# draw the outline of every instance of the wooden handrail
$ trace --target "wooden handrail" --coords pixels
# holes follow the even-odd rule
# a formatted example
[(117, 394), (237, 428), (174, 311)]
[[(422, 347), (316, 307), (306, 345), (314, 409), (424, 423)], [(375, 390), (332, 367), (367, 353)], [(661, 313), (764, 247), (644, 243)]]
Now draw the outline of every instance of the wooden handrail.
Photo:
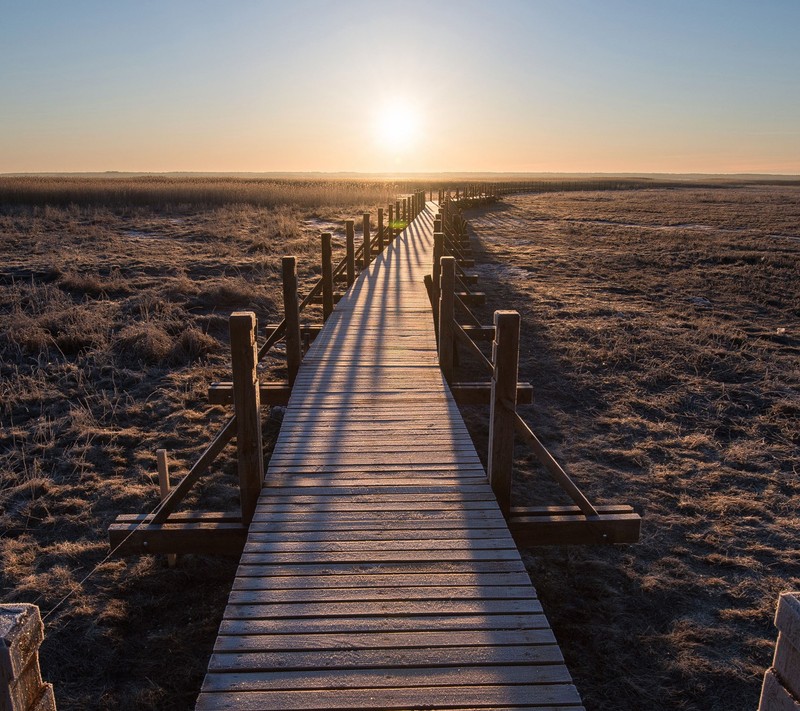
[(598, 517), (598, 512), (581, 491), (571, 478), (558, 463), (519, 414), (516, 412), (515, 430), (528, 444), (540, 462), (556, 480), (561, 487), (579, 508), (586, 517)]
[(490, 374), (494, 374), (494, 366), (492, 363), (457, 322), (453, 321), (453, 332), (456, 337), (478, 360), (481, 364)]

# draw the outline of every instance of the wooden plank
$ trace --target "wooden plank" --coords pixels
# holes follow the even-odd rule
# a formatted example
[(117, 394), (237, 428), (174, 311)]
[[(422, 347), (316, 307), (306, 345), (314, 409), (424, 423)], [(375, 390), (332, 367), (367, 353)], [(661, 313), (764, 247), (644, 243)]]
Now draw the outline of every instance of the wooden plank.
[[(297, 691), (251, 691), (236, 694), (236, 709), (247, 711), (270, 709), (282, 709), (286, 711), (329, 709), (373, 709), (378, 708), (386, 710), (415, 708), (436, 709), (460, 709), (467, 711), (473, 706), (485, 709), (490, 704), (492, 708), (545, 709), (558, 709), (562, 711), (579, 708), (580, 699), (574, 687), (567, 684), (549, 684), (536, 686), (518, 685), (467, 687), (418, 687), (414, 689), (365, 689)], [(220, 694), (202, 693), (198, 699), (196, 708), (200, 711), (231, 708)]]
[(515, 540), (520, 547), (527, 547), (540, 545), (597, 544), (621, 544), (638, 542), (640, 535), (641, 517), (633, 512), (619, 514), (602, 514), (596, 517), (586, 517), (582, 515), (523, 516), (510, 518), (508, 523)]
[(248, 568), (243, 565), (233, 585), (233, 590), (296, 590), (310, 588), (320, 588), (327, 590), (335, 588), (412, 587), (427, 588), (431, 586), (442, 587), (486, 586), (527, 586), (533, 594), (528, 577), (522, 573), (481, 573), (473, 571), (466, 573), (452, 574), (437, 573), (419, 574), (407, 573), (400, 570), (369, 574), (351, 573), (338, 576), (333, 580), (322, 580), (315, 576), (306, 576), (298, 575), (282, 578), (276, 576), (266, 577), (258, 575), (258, 570), (253, 567), (254, 576), (248, 577)]
[(247, 536), (247, 527), (239, 523), (199, 523), (143, 525), (136, 523), (114, 523), (108, 529), (110, 545), (116, 555), (173, 553), (180, 554), (239, 555), (243, 550)]
[(352, 668), (393, 668), (404, 665), (419, 667), (432, 666), (468, 665), (558, 664), (564, 662), (557, 645), (520, 645), (512, 646), (449, 647), (415, 650), (413, 656), (406, 650), (386, 649), (349, 649), (333, 651), (326, 650), (320, 651), (313, 650), (292, 653), (282, 652), (214, 652), (210, 660), (209, 671), (239, 671), (246, 668), (265, 669)]
[(225, 619), (255, 619), (277, 617), (289, 617), (294, 618), (327, 616), (332, 617), (343, 616), (348, 617), (359, 616), (382, 617), (410, 614), (414, 615), (427, 614), (445, 615), (450, 614), (501, 614), (542, 613), (541, 604), (535, 599), (511, 600), (468, 600), (412, 600), (381, 602), (375, 600), (368, 605), (361, 601), (327, 602), (321, 603), (275, 603), (229, 604), (225, 612)]
[(567, 683), (571, 682), (569, 675), (564, 665), (510, 666), (490, 666), (384, 669), (322, 670), (287, 672), (268, 672), (262, 671), (235, 673), (217, 673), (208, 675), (203, 686), (203, 692), (231, 690), (236, 691), (324, 689), (371, 688), (375, 689), (411, 687), (473, 685), (471, 686)]
[(254, 634), (280, 634), (299, 635), (319, 633), (327, 633), (399, 631), (487, 630), (491, 631), (541, 629), (549, 629), (549, 624), (543, 613), (529, 613), (522, 614), (491, 614), (410, 615), (387, 617), (371, 616), (349, 617), (345, 616), (333, 617), (238, 619), (223, 618), (220, 627), (220, 634), (229, 635)]

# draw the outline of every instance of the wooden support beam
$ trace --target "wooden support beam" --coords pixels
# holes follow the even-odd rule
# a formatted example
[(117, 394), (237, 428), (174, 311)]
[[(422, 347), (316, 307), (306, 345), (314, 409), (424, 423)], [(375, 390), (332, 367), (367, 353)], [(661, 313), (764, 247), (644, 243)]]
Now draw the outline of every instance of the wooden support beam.
[(322, 279), (322, 294), (323, 320), (327, 320), (333, 310), (334, 305), (333, 296), (333, 275), (331, 233), (323, 233), (321, 236), (321, 257)]
[(241, 555), (247, 536), (248, 526), (226, 514), (205, 513), (202, 518), (187, 518), (177, 514), (164, 524), (155, 524), (141, 517), (131, 516), (119, 516), (109, 528), (109, 538), (112, 551), (119, 556), (145, 554), (180, 554)]
[[(343, 292), (331, 292), (332, 303), (334, 304), (338, 303), (346, 294)], [(310, 301), (310, 303), (315, 304), (322, 304), (324, 308), (325, 300), (325, 294), (313, 297)]]
[(640, 538), (641, 517), (629, 507), (619, 506), (598, 507), (598, 516), (585, 517), (576, 506), (572, 511), (549, 511), (552, 507), (546, 507), (523, 509), (513, 509), (508, 520), (508, 525), (518, 547), (527, 547), (543, 545), (598, 544), (623, 544), (636, 543)]
[(257, 368), (256, 318), (253, 312), (234, 312), (230, 318), (230, 331), (234, 400), (237, 424), (236, 432), (241, 505), (243, 523), (250, 524), (264, 480), (264, 458), (263, 454), (259, 390)]
[[(469, 382), (454, 382), (449, 385), (452, 394), (457, 404), (462, 405), (490, 405), (491, 399), (491, 383)], [(533, 389), (531, 383), (519, 382), (517, 385), (517, 405), (528, 405), (533, 403)]]
[(514, 436), (516, 415), (516, 390), (518, 367), (520, 324), (519, 312), (514, 311), (496, 311), (494, 315), (495, 337), (492, 360), (494, 367), (490, 407), (489, 444), (488, 461), (488, 476), (499, 505), (505, 516), (510, 510), (513, 465)]
[[(291, 387), (287, 381), (282, 382), (260, 383), (259, 390), (260, 401), (262, 405), (287, 405), (291, 392)], [(211, 384), (208, 389), (208, 399), (210, 404), (221, 405), (228, 405), (233, 404), (234, 400), (233, 391), (233, 383), (224, 381)]]
[(355, 253), (354, 230), (354, 220), (347, 220), (345, 224), (346, 226), (346, 282), (349, 288), (355, 280)]
[(467, 292), (461, 291), (457, 293), (462, 302), (467, 305), (478, 306), (485, 304), (485, 293), (481, 292)]
[(474, 341), (491, 341), (494, 339), (495, 331), (494, 326), (485, 326), (467, 325), (461, 324), (462, 330)]
[(535, 455), (555, 480), (586, 516), (597, 516), (597, 511), (588, 500), (579, 488), (540, 441), (535, 434), (519, 415), (515, 413), (513, 427), (532, 449)]
[(438, 330), (439, 364), (445, 379), (449, 382), (453, 380), (454, 358), (454, 300), (455, 266), (454, 258), (449, 256), (442, 256), (440, 261), (441, 267), (440, 292), (438, 310)]
[(302, 344), (299, 317), (299, 304), (297, 286), (296, 258), (292, 256), (284, 256), (282, 260), (282, 269), (285, 333), (285, 339), (287, 362), (287, 372), (289, 384), (293, 386), (302, 358)]

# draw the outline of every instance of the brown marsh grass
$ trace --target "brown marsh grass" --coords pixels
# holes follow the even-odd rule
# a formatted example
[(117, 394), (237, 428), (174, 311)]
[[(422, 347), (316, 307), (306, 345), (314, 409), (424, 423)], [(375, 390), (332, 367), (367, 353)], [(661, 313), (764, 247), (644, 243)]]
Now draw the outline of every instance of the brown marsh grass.
[[(255, 310), (261, 325), (280, 319), (280, 256), (297, 254), (302, 294), (319, 276), (319, 231), (333, 231), (341, 253), (344, 222), (378, 206), (349, 197), (344, 207), (221, 205), (204, 209), (190, 208), (8, 206), (0, 210), (0, 580), (0, 600), (35, 602), (48, 617), (42, 655), (43, 675), (55, 684), (59, 709), (187, 709), (193, 707), (235, 572), (236, 560), (184, 556), (173, 570), (160, 557), (103, 560), (108, 551), (106, 528), (118, 513), (150, 511), (158, 501), (154, 451), (165, 446), (177, 477), (194, 461), (225, 417), (227, 409), (208, 405), (205, 392), (210, 381), (229, 378), (227, 316), (236, 309)], [(235, 468), (228, 450), (194, 490), (190, 504), (213, 510), (236, 509)], [(264, 364), (267, 377), (281, 377), (284, 365), (279, 351)], [(264, 424), (268, 448), (278, 428), (273, 416)]]
[[(769, 666), (776, 634), (771, 622), (779, 592), (800, 587), (800, 481), (800, 188), (756, 187), (748, 188), (559, 193), (511, 197), (495, 207), (469, 216), (481, 251), (477, 265), (489, 305), (518, 309), (522, 316), (521, 379), (533, 382), (535, 402), (523, 415), (595, 502), (631, 503), (645, 512), (641, 543), (627, 547), (539, 548), (525, 552), (525, 561), (588, 710), (675, 709), (742, 711), (756, 709), (763, 672)], [(515, 497), (526, 503), (565, 503), (522, 446), (517, 449)], [(485, 413), (467, 413), (476, 442), (485, 443)]]
[[(523, 314), (522, 378), (534, 381), (537, 403), (525, 415), (595, 499), (632, 502), (646, 510), (643, 541), (626, 549), (540, 549), (525, 556), (588, 709), (752, 709), (775, 635), (770, 619), (778, 590), (798, 585), (797, 537), (798, 321), (798, 191), (787, 188), (573, 192), (514, 197), (473, 219), (485, 255), (480, 269), (489, 304), (518, 308)], [(63, 709), (189, 709), (194, 703), (235, 571), (234, 560), (186, 556), (171, 570), (159, 556), (106, 561), (85, 581), (107, 553), (106, 527), (118, 513), (150, 510), (158, 501), (154, 450), (166, 446), (177, 475), (191, 463), (227, 411), (206, 404), (207, 383), (228, 377), (227, 314), (242, 307), (256, 311), (261, 324), (279, 319), (281, 255), (298, 255), (303, 293), (318, 275), (318, 233), (329, 230), (342, 237), (342, 222), (393, 198), (389, 187), (285, 186), (272, 192), (255, 182), (179, 184), (121, 179), (114, 192), (96, 182), (26, 185), (0, 180), (0, 587), (3, 601), (37, 602), (45, 614), (71, 593), (47, 620), (41, 663)], [(235, 473), (229, 452), (195, 490), (189, 503), (218, 510), (235, 507)], [(530, 503), (556, 496), (520, 449), (518, 494)], [(485, 441), (485, 412), (467, 414), (478, 445)], [(280, 377), (284, 365), (278, 353), (265, 364), (270, 376)], [(277, 431), (278, 419), (266, 420), (267, 447)]]

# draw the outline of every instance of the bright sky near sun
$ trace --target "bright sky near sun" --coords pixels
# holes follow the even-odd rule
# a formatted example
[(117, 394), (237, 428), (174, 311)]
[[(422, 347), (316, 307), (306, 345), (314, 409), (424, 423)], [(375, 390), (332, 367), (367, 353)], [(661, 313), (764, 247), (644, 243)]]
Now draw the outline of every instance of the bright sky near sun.
[(383, 0), (189, 1), (86, 2), (0, 0), (0, 172), (87, 171), (282, 171), (745, 172), (800, 173), (800, 0), (492, 0), (454, 0), (387, 2)]

